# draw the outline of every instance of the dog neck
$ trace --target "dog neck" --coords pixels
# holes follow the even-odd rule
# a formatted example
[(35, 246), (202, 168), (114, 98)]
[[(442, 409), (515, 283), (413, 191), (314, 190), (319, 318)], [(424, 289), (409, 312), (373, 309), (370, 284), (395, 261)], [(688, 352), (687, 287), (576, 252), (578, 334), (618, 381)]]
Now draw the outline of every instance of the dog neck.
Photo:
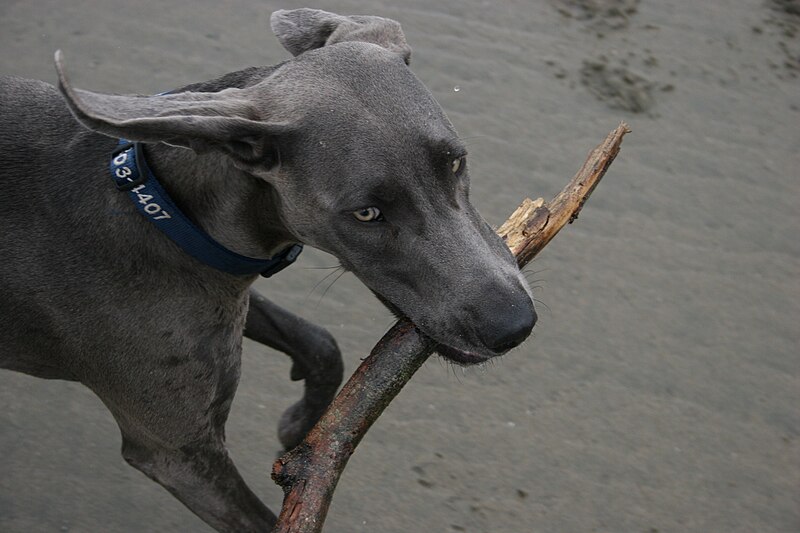
[(147, 144), (143, 146), (147, 163), (164, 188), (187, 217), (215, 240), (230, 250), (242, 255), (257, 258), (270, 258), (298, 240), (286, 230), (279, 216), (279, 199), (274, 188), (265, 182), (238, 169), (228, 159), (215, 154), (199, 155), (190, 150), (163, 144)]

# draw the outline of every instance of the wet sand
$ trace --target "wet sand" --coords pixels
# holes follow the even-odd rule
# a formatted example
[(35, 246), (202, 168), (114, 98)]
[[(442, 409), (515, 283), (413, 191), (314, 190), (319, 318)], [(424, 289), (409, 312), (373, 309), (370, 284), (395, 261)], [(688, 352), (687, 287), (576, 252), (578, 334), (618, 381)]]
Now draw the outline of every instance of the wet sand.
[[(581, 215), (529, 268), (542, 303), (535, 338), (487, 368), (464, 371), (432, 358), (376, 424), (351, 460), (334, 499), (325, 531), (343, 532), (800, 532), (800, 171), (800, 18), (795, 1), (519, 1), (359, 2), (342, 0), (314, 6), (343, 13), (378, 14), (400, 20), (414, 52), (412, 68), (431, 89), (469, 145), (474, 202), (492, 224), (500, 224), (524, 196), (552, 196), (578, 168), (588, 150), (622, 119), (633, 127), (621, 154)], [(209, 1), (4, 1), (0, 5), (0, 72), (54, 81), (52, 51), (63, 48), (76, 86), (99, 91), (154, 93), (251, 65), (276, 63), (288, 56), (268, 31), (269, 12), (301, 2)], [(97, 399), (81, 386), (0, 372), (0, 532), (65, 531), (75, 532), (208, 531), (207, 527), (158, 486), (122, 462), (115, 423)], [(333, 330), (351, 371), (393, 321), (390, 316), (351, 275), (315, 286), (335, 259), (309, 250), (294, 268), (258, 286), (273, 300)], [(276, 510), (282, 495), (268, 477), (278, 447), (274, 429), (280, 413), (300, 395), (300, 384), (289, 382), (289, 358), (246, 341), (243, 377), (227, 429), (231, 452), (246, 480)]]

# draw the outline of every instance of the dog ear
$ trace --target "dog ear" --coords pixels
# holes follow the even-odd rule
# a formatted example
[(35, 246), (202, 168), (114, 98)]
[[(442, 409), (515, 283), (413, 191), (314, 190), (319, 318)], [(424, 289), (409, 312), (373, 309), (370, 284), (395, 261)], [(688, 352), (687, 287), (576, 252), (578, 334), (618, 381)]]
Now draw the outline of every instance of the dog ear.
[(373, 16), (343, 16), (319, 10), (303, 8), (294, 10), (278, 10), (271, 15), (271, 27), (283, 46), (295, 56), (307, 51), (336, 43), (354, 41), (367, 42), (379, 45), (402, 56), (407, 65), (410, 61), (411, 51), (399, 23), (390, 19)]
[(172, 95), (151, 96), (102, 94), (73, 88), (68, 80), (64, 69), (62, 52), (56, 51), (55, 58), (60, 90), (69, 108), (78, 121), (91, 130), (113, 137), (144, 142), (160, 142), (189, 148), (199, 153), (220, 149), (238, 162), (248, 165), (258, 163), (268, 167), (277, 162), (274, 148), (278, 138), (289, 131), (288, 125), (263, 122), (259, 120), (257, 111), (241, 93), (241, 89), (228, 89), (214, 93), (185, 92)]

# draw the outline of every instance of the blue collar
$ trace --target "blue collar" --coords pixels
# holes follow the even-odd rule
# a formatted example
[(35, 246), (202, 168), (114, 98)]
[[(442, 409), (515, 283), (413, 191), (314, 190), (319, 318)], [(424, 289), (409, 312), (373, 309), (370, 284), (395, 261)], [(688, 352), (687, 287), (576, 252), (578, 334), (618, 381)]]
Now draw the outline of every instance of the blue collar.
[(293, 263), (304, 247), (299, 243), (288, 247), (270, 259), (259, 259), (243, 256), (228, 249), (219, 243), (189, 220), (178, 208), (157, 180), (146, 163), (141, 144), (121, 139), (117, 148), (112, 154), (110, 169), (113, 180), (120, 191), (127, 191), (134, 204), (143, 215), (187, 253), (207, 265), (234, 275), (245, 275), (260, 274), (265, 277), (269, 277)]

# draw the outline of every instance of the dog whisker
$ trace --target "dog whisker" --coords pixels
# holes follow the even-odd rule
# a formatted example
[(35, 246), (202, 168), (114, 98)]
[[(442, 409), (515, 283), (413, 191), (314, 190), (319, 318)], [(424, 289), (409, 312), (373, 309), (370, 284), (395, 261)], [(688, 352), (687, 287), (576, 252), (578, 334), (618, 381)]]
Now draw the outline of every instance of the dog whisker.
[(475, 141), (483, 141), (491, 136), (485, 135), (475, 135), (473, 136), (461, 137), (460, 140), (467, 148), (469, 148), (476, 145), (478, 143)]
[(522, 273), (527, 276), (528, 275), (535, 275), (539, 274), (543, 272), (547, 272), (551, 269), (547, 268), (536, 270), (530, 268), (526, 268), (522, 270)]
[(535, 298), (533, 299), (535, 303), (540, 305), (546, 309), (549, 313), (552, 313), (552, 311), (550, 307), (544, 302), (541, 300)]
[[(326, 288), (320, 297), (317, 303), (317, 307), (318, 306), (324, 298), (327, 293), (336, 282), (337, 281), (347, 272), (343, 267), (341, 271), (338, 276), (337, 275)], [(333, 274), (337, 271), (335, 271), (330, 274)]]
[(327, 274), (314, 285), (310, 290), (306, 296), (306, 298), (310, 297), (317, 288), (324, 282), (329, 278), (337, 273), (337, 270), (333, 270)]
[(340, 268), (344, 268), (339, 264), (337, 265), (332, 266), (316, 267), (303, 267), (304, 270), (332, 270)]

